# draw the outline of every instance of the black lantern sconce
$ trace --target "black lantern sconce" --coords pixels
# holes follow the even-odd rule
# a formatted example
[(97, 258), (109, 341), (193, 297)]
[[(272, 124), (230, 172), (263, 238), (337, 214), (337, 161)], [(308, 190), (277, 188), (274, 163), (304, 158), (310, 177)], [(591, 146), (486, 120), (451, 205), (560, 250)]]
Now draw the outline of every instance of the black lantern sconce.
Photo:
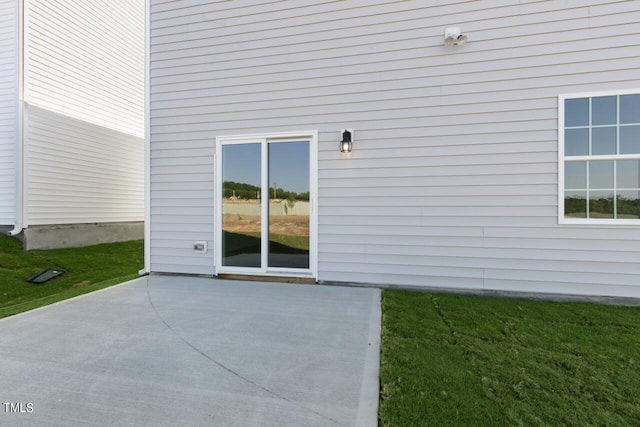
[(353, 129), (342, 129), (341, 132), (342, 139), (340, 143), (340, 151), (344, 153), (349, 153), (352, 151), (353, 135)]

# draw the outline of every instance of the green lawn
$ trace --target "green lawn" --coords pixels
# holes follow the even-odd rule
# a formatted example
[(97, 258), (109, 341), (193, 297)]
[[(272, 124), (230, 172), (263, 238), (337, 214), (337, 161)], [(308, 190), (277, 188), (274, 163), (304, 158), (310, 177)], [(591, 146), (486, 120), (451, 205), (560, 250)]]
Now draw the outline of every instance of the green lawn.
[[(261, 250), (261, 233), (250, 232), (238, 233), (223, 231), (223, 235), (225, 251), (227, 256), (235, 255), (243, 253), (259, 253)], [(309, 252), (309, 236), (296, 236), (275, 234), (271, 233), (269, 236), (269, 249), (271, 253), (290, 254), (300, 254)]]
[[(539, 425), (602, 426), (640, 425), (640, 307), (630, 307), (473, 297), (468, 296), (384, 291), (383, 296), (383, 328), (382, 332), (380, 426), (535, 426)], [(135, 278), (143, 265), (143, 242), (139, 241), (98, 245), (85, 248), (24, 252), (19, 242), (0, 234), (0, 318)], [(40, 285), (28, 284), (26, 278), (46, 268), (65, 269), (65, 275)]]
[(545, 425), (606, 426), (640, 425), (640, 308), (577, 303), (563, 303), (450, 295), (384, 291), (383, 296), (383, 324), (381, 366), (381, 398), (379, 415), (381, 426), (541, 426)]
[[(79, 248), (24, 252), (19, 241), (0, 234), (0, 318), (126, 281), (137, 277), (137, 272), (143, 268), (143, 241), (135, 241), (97, 245), (83, 248)], [(61, 269), (65, 271), (64, 275), (39, 285), (27, 283), (26, 279), (47, 268)]]

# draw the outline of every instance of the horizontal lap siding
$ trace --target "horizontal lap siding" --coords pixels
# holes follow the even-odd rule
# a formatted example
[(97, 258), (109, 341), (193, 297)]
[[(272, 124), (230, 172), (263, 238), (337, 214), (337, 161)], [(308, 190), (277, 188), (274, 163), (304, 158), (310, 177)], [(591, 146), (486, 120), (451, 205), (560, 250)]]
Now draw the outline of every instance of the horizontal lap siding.
[(0, 5), (0, 225), (13, 225), (16, 219), (16, 171), (18, 131), (18, 0), (1, 0)]
[(196, 274), (213, 274), (213, 254), (211, 250), (206, 254), (193, 254), (193, 241), (207, 241), (209, 248), (213, 248), (214, 236), (213, 218), (214, 204), (214, 150), (212, 140), (199, 141), (189, 139), (189, 134), (178, 135), (170, 142), (154, 143), (155, 135), (152, 131), (151, 178), (151, 271)]
[[(179, 233), (192, 223), (187, 209), (183, 215), (156, 215), (166, 220), (152, 226), (152, 245), (163, 257), (155, 257), (158, 268), (169, 270), (167, 255), (176, 246), (181, 248), (181, 261), (202, 259), (186, 250), (195, 238), (212, 239), (213, 215), (201, 215), (213, 202), (213, 162), (215, 137), (220, 135), (317, 129), (319, 133), (319, 280), (515, 290), (628, 295), (640, 295), (635, 283), (640, 283), (640, 230), (636, 227), (558, 226), (557, 221), (557, 94), (640, 87), (639, 40), (640, 5), (636, 2), (549, 2), (545, 1), (421, 2), (362, 1), (334, 2), (212, 2), (194, 0), (186, 2), (151, 2), (150, 58), (152, 156), (164, 161), (152, 170), (152, 204), (171, 199), (170, 193), (155, 186), (173, 179), (186, 189), (188, 183), (208, 184), (191, 191), (187, 206), (194, 206), (199, 195), (204, 199), (186, 238)], [(444, 28), (459, 25), (470, 41), (459, 47), (443, 47)], [(348, 157), (338, 152), (339, 128), (355, 128), (354, 151)], [(171, 163), (173, 150), (181, 156)]]
[(144, 33), (145, 17), (144, 0), (112, 0), (108, 2), (89, 2), (77, 0), (54, 2), (39, 0), (30, 0), (26, 2), (25, 49), (26, 54), (25, 75), (25, 99), (31, 104), (55, 112), (140, 137), (144, 135)]
[(29, 105), (26, 114), (29, 123), (25, 133), (28, 143), (26, 155), (29, 160), (27, 183), (28, 221), (29, 225), (142, 221), (144, 217), (144, 171), (141, 167), (144, 163), (144, 154), (139, 148), (145, 144), (143, 138), (99, 126)]
[(27, 221), (30, 225), (144, 221), (144, 143), (145, 3), (140, 0), (115, 0), (107, 2), (65, 1), (57, 2), (31, 0), (25, 3), (25, 98), (28, 110), (25, 116), (27, 204)]

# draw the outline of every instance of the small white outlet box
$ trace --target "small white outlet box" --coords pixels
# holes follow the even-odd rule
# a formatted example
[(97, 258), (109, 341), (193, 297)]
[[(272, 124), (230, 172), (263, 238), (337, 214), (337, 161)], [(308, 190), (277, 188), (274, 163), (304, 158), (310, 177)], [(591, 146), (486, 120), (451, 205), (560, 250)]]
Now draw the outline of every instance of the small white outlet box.
[(207, 246), (207, 242), (205, 241), (195, 241), (193, 247), (194, 252), (199, 253), (207, 253), (208, 248)]

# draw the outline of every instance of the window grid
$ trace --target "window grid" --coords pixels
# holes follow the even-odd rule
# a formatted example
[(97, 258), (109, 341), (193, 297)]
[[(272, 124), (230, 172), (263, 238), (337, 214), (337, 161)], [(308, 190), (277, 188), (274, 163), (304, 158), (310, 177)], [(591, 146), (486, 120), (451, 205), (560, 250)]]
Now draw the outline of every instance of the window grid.
[[(561, 141), (562, 147), (560, 151), (563, 164), (571, 162), (585, 162), (585, 188), (560, 188), (561, 222), (578, 220), (566, 215), (566, 193), (583, 193), (586, 199), (584, 203), (585, 209), (583, 220), (592, 220), (602, 224), (603, 218), (593, 218), (592, 213), (592, 204), (591, 197), (598, 192), (605, 194), (609, 191), (613, 198), (609, 221), (619, 222), (619, 202), (618, 197), (622, 195), (624, 191), (640, 192), (640, 188), (618, 188), (618, 180), (619, 160), (640, 160), (640, 152), (633, 154), (621, 154), (621, 128), (628, 126), (636, 126), (640, 125), (640, 120), (636, 120), (630, 123), (621, 123), (621, 97), (628, 93), (569, 97), (560, 99), (564, 103), (561, 110), (563, 112), (560, 143)], [(587, 141), (588, 145), (587, 155), (565, 155), (565, 142), (566, 131), (572, 129), (588, 129)], [(588, 120), (587, 125), (565, 126), (567, 100), (584, 99), (588, 99)], [(615, 96), (615, 123), (607, 123), (605, 119), (603, 124), (594, 124), (594, 100), (602, 96)], [(594, 129), (603, 128), (612, 128), (615, 127), (615, 154), (594, 154)], [(612, 188), (592, 188), (591, 175), (593, 163), (597, 161), (612, 161)], [(566, 187), (564, 183), (564, 176), (560, 180), (562, 187)], [(628, 94), (639, 95), (640, 91)], [(565, 169), (563, 165), (561, 169), (563, 174)], [(640, 221), (635, 218), (630, 221)]]

